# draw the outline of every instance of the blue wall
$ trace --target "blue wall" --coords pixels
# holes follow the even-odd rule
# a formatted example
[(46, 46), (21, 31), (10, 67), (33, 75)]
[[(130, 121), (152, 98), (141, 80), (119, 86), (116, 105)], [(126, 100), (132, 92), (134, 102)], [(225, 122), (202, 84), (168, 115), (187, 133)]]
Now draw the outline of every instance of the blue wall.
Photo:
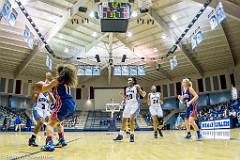
[(29, 99), (24, 97), (22, 97), (12, 96), (9, 100), (11, 105), (9, 106), (12, 108), (25, 109), (29, 108)]
[[(213, 105), (226, 102), (230, 100), (231, 99), (231, 95), (230, 91), (224, 91), (220, 92), (216, 92), (200, 94), (198, 99), (197, 101), (197, 105), (198, 107), (210, 105)], [(164, 104), (162, 105), (163, 109), (170, 109), (170, 110), (178, 108), (182, 109), (184, 108), (183, 104), (179, 103), (179, 101), (174, 97), (175, 98), (170, 98), (164, 99)]]
[(201, 95), (199, 95), (199, 97), (197, 101), (197, 106), (207, 106), (208, 105), (207, 100), (208, 102), (208, 96), (205, 94)]
[(210, 100), (210, 104), (212, 105), (216, 104), (223, 103), (230, 100), (231, 99), (231, 95), (230, 91), (226, 91), (222, 92), (212, 93), (209, 94)]
[(176, 102), (176, 98), (174, 97), (175, 98), (164, 99), (164, 104), (162, 105), (163, 109), (171, 109), (169, 110), (173, 109), (176, 109), (177, 107)]

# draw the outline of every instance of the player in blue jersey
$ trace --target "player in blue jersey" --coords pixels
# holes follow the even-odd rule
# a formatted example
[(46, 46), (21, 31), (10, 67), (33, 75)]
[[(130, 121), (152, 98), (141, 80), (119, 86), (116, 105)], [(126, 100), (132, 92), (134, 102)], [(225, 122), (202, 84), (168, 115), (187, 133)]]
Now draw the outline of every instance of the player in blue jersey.
[(192, 87), (192, 82), (188, 79), (187, 78), (182, 80), (182, 95), (179, 95), (178, 98), (182, 104), (183, 102), (184, 104), (187, 108), (185, 115), (185, 124), (187, 131), (186, 139), (190, 139), (191, 138), (190, 127), (191, 125), (197, 133), (197, 137), (199, 141), (200, 139), (201, 141), (202, 137), (200, 133), (199, 129), (196, 123), (195, 124), (195, 120), (197, 117), (197, 106), (196, 102), (198, 98), (198, 96), (194, 89)]
[(74, 113), (76, 109), (75, 103), (73, 98), (71, 95), (70, 91), (70, 87), (75, 88), (77, 85), (77, 74), (75, 66), (66, 64), (68, 65), (61, 65), (57, 67), (58, 77), (53, 80), (48, 84), (44, 84), (40, 82), (36, 84), (36, 90), (39, 92), (45, 92), (50, 90), (53, 89), (53, 93), (55, 97), (56, 101), (56, 106), (50, 117), (50, 120), (47, 126), (46, 131), (47, 134), (46, 145), (42, 147), (43, 152), (44, 151), (51, 151), (55, 150), (55, 146), (53, 142), (53, 128), (57, 128), (59, 136), (59, 140), (58, 144), (62, 146), (66, 146), (67, 144), (64, 139), (63, 131), (63, 127), (62, 125), (63, 121)]

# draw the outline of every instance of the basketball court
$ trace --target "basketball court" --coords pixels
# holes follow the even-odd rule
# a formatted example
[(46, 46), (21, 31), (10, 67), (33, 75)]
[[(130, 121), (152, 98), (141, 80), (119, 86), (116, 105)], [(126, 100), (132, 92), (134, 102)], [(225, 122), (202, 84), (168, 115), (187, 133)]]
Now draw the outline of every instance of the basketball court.
[[(184, 139), (184, 131), (164, 131), (164, 138), (154, 139), (152, 132), (136, 132), (136, 143), (129, 143), (127, 138), (121, 142), (117, 142), (111, 141), (117, 133), (107, 132), (91, 132), (69, 133), (65, 133), (67, 142), (69, 140), (69, 145), (64, 148), (57, 148), (55, 152), (48, 153), (39, 151), (39, 147), (33, 148), (26, 145), (26, 141), (30, 135), (26, 133), (1, 133), (0, 143), (2, 144), (0, 147), (1, 152), (0, 155), (1, 159), (17, 159), (37, 159), (35, 160), (46, 159), (55, 160), (62, 159), (73, 160), (71, 159), (102, 160), (120, 160), (124, 159), (129, 160), (144, 160), (149, 159), (153, 160), (166, 159), (166, 160), (175, 159), (193, 160), (197, 159), (202, 160), (206, 159), (229, 160), (238, 160), (240, 156), (239, 149), (240, 138), (239, 129), (231, 130), (231, 140), (215, 139), (210, 139), (196, 142), (195, 137), (191, 140)], [(42, 145), (45, 139), (41, 136), (37, 141)], [(225, 138), (229, 138), (225, 134)], [(224, 138), (224, 133), (221, 137)]]

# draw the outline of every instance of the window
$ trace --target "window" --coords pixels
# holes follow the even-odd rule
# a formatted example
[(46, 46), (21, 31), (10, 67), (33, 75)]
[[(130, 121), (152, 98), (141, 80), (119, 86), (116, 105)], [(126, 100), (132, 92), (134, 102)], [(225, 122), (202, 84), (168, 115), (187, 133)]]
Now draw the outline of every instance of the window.
[(218, 76), (213, 76), (213, 89), (215, 90), (219, 90), (219, 83)]
[(81, 88), (77, 88), (76, 91), (76, 98), (77, 100), (81, 99)]
[(0, 92), (5, 92), (6, 78), (1, 78), (0, 81)]
[(177, 95), (181, 95), (182, 94), (181, 91), (181, 82), (177, 82), (176, 85), (176, 93)]
[(206, 77), (208, 78), (205, 78), (205, 83), (206, 91), (211, 91), (211, 84), (210, 77)]
[(168, 97), (168, 86), (167, 85), (163, 85), (163, 97)]
[(14, 80), (13, 79), (9, 79), (8, 84), (8, 93), (13, 93), (13, 86)]
[(225, 75), (220, 75), (220, 79), (221, 89), (227, 89), (226, 80), (226, 79)]
[(16, 80), (16, 84), (15, 91), (16, 94), (21, 94), (21, 80)]
[(169, 85), (170, 92), (170, 96), (175, 96), (174, 92), (175, 94), (174, 89), (174, 84), (173, 83)]
[(203, 79), (198, 79), (198, 86), (199, 92), (204, 92), (203, 83)]

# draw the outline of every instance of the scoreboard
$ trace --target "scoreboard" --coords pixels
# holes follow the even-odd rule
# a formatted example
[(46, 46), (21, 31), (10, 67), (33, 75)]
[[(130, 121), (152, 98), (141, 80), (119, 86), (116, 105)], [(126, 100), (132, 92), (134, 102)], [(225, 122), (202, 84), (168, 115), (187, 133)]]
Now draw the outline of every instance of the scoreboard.
[(128, 3), (112, 2), (105, 2), (99, 5), (100, 18), (103, 19), (129, 19), (130, 17), (130, 5)]
[(104, 32), (119, 32), (123, 33), (127, 31), (128, 25), (128, 20), (130, 19), (131, 13), (131, 7), (129, 3), (115, 2), (104, 2), (99, 4), (99, 16), (101, 20), (101, 31)]

